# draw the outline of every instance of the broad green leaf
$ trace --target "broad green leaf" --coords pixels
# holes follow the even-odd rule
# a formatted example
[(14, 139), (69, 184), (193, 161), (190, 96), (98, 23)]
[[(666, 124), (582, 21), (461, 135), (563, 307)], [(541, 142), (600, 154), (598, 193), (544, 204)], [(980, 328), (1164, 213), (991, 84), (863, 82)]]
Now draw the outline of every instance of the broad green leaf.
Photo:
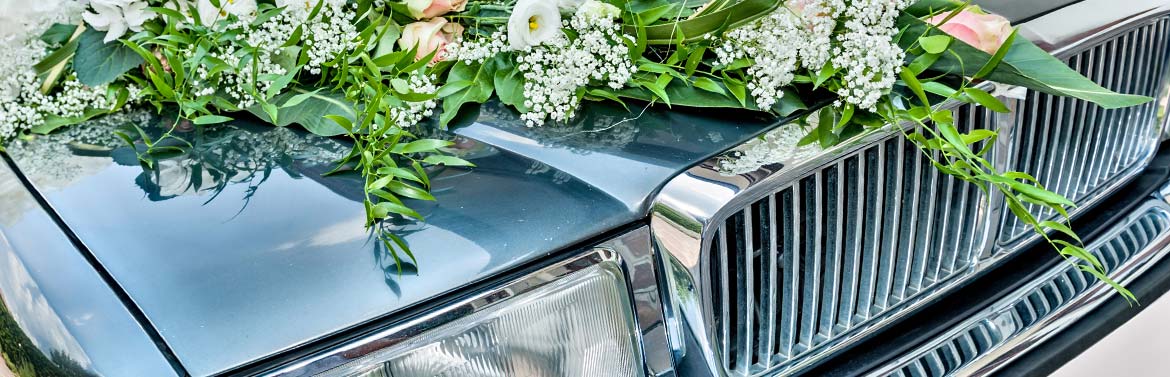
[(143, 57), (122, 43), (115, 41), (107, 44), (103, 40), (106, 33), (91, 29), (83, 32), (78, 40), (78, 44), (73, 66), (78, 80), (83, 84), (89, 86), (99, 86), (112, 82), (124, 73), (144, 63)]
[(497, 97), (504, 103), (515, 108), (521, 112), (527, 112), (528, 109), (525, 104), (526, 99), (524, 95), (524, 81), (522, 76), (518, 70), (512, 69), (499, 69), (494, 75), (494, 87)]
[(463, 62), (457, 62), (451, 69), (447, 77), (448, 82), (469, 81), (471, 84), (445, 97), (442, 103), (443, 110), (440, 116), (440, 127), (445, 128), (454, 119), (465, 104), (472, 103), (483, 103), (492, 97), (494, 90), (494, 72), (488, 63), (469, 65)]
[(78, 25), (72, 24), (58, 24), (53, 25), (43, 33), (40, 37), (41, 40), (50, 45), (62, 44), (68, 41), (75, 31)]
[(712, 93), (723, 95), (726, 95), (727, 93), (723, 86), (711, 79), (704, 77), (700, 77), (693, 80), (693, 85), (698, 88)]
[[(781, 0), (744, 0), (716, 11), (680, 21), (674, 21), (645, 27), (646, 40), (649, 45), (670, 45), (677, 44), (680, 31), (686, 37), (682, 42), (690, 42), (704, 38), (708, 34), (721, 30), (731, 29), (768, 15), (781, 4)], [(636, 26), (626, 24), (626, 33), (631, 34), (637, 34)]]
[(929, 54), (940, 54), (944, 52), (953, 39), (953, 38), (948, 35), (943, 34), (939, 35), (932, 35), (920, 37), (918, 41), (922, 48)]
[[(311, 91), (303, 88), (295, 87), (273, 98), (270, 102), (279, 106), (291, 101), (296, 97), (300, 103), (293, 106), (282, 107), (278, 111), (278, 121), (273, 125), (281, 127), (297, 124), (316, 135), (325, 136), (334, 136), (346, 134), (346, 130), (333, 121), (325, 118), (326, 115), (335, 115), (343, 117), (351, 122), (356, 122), (356, 114), (354, 105), (348, 102), (342, 94), (323, 91)], [(245, 109), (250, 113), (269, 123), (274, 123), (259, 104)]]
[[(985, 78), (989, 80), (1006, 84), (1022, 86), (1045, 93), (1059, 96), (1074, 97), (1095, 103), (1106, 109), (1120, 108), (1137, 105), (1151, 101), (1150, 97), (1117, 93), (1102, 87), (1073, 70), (1064, 63), (1025, 38), (1015, 38), (1002, 60)], [(949, 52), (943, 55), (931, 66), (931, 70), (946, 73), (973, 77), (995, 57), (956, 39), (949, 47)], [(946, 34), (908, 13), (904, 13), (898, 20), (898, 24), (906, 28), (900, 43), (905, 49), (916, 42), (921, 35), (941, 35)]]

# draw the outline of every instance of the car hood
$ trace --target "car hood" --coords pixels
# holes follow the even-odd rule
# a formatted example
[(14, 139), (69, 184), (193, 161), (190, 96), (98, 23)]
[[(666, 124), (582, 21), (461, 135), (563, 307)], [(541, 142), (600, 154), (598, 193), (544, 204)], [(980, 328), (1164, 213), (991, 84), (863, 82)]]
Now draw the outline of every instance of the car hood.
[(174, 120), (144, 112), (118, 114), (47, 136), (17, 143), (9, 148), (11, 158), (60, 219), (145, 314), (190, 373), (200, 375), (218, 373), (394, 313), (405, 308), (645, 218), (655, 190), (685, 168), (744, 141), (777, 123), (775, 119), (736, 112), (681, 112), (649, 108), (636, 117), (618, 106), (588, 105), (581, 119), (568, 126), (529, 128), (499, 104), (481, 106), (475, 121), (452, 130), (457, 140), (454, 152), (479, 165), (473, 169), (441, 169), (430, 172), (437, 202), (411, 204), (428, 219), (423, 223), (397, 223), (396, 230), (411, 245), (418, 263), (405, 265), (400, 274), (393, 255), (371, 241), (364, 225), (362, 181), (356, 175), (324, 175), (350, 147), (342, 141), (314, 136), (296, 129), (267, 127), (244, 121), (200, 132), (181, 125), (177, 134), (191, 145), (183, 151), (151, 160), (150, 167), (139, 163), (134, 150), (116, 138), (114, 131), (135, 126), (154, 133)]

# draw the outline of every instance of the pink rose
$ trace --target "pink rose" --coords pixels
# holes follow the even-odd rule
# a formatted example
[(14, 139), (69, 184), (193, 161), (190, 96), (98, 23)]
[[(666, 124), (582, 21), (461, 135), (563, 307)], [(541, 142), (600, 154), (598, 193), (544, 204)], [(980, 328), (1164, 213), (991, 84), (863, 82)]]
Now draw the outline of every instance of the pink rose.
[(432, 18), (444, 15), (451, 12), (461, 12), (465, 10), (467, 0), (406, 0), (406, 4), (412, 17), (416, 19), (423, 19)]
[(993, 14), (986, 14), (976, 10), (965, 9), (943, 24), (939, 25), (950, 13), (940, 14), (927, 19), (928, 23), (935, 24), (939, 29), (960, 40), (972, 46), (990, 54), (994, 54), (1010, 35), (1013, 29), (1008, 20), (1001, 16)]
[(433, 52), (438, 51), (430, 62), (434, 63), (443, 60), (443, 49), (461, 35), (464, 30), (462, 25), (455, 23), (450, 23), (444, 18), (440, 17), (425, 21), (412, 23), (405, 26), (398, 41), (399, 47), (406, 51), (417, 46), (415, 61), (420, 60)]

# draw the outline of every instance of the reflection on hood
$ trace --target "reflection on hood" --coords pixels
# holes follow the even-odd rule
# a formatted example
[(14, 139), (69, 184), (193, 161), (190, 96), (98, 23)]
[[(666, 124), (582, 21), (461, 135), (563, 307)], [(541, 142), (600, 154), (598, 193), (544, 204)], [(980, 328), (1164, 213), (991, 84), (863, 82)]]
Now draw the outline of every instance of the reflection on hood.
[(93, 374), (86, 371), (92, 363), (76, 339), (72, 336), (60, 317), (50, 305), (21, 261), (15, 254), (8, 252), (7, 240), (0, 233), (0, 294), (3, 298), (0, 309), (0, 346), (9, 364), (15, 364), (15, 374), (19, 376), (88, 376)]

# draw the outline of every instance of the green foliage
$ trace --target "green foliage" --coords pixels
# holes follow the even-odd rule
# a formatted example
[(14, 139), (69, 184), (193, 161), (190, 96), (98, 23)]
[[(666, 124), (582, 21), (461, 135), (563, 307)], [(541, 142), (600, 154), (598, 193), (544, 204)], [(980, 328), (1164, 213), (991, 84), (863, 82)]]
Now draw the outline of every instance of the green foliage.
[[(1132, 303), (1136, 303), (1136, 297), (1110, 277), (1098, 259), (1081, 245), (1081, 240), (1068, 223), (1068, 208), (1076, 206), (1072, 201), (1043, 187), (1034, 177), (1022, 172), (999, 172), (986, 156), (996, 135), (993, 130), (974, 130), (964, 133), (958, 131), (950, 110), (940, 109), (931, 103), (931, 98), (937, 98), (937, 104), (948, 101), (974, 103), (998, 112), (1008, 112), (1008, 108), (994, 96), (979, 88), (970, 86), (971, 82), (965, 78), (957, 88), (950, 88), (947, 84), (933, 78), (922, 79), (910, 69), (901, 71), (901, 82), (910, 92), (910, 96), (903, 98), (908, 105), (899, 109), (890, 109), (884, 116), (895, 124), (910, 124), (910, 128), (904, 129), (909, 140), (915, 143), (940, 171), (975, 185), (986, 193), (997, 192), (1004, 199), (1009, 210), (1038, 234), (1071, 264), (1105, 282)], [(1061, 215), (1065, 222), (1037, 218), (1026, 209), (1026, 203), (1046, 207)], [(1005, 45), (998, 53), (981, 62), (982, 66), (1004, 67), (1004, 62), (998, 61), (1012, 54), (1003, 52), (1016, 45)], [(933, 84), (935, 97), (930, 96), (925, 89), (927, 83)], [(909, 46), (913, 52), (916, 47), (928, 50), (923, 46)], [(979, 143), (985, 143), (985, 148), (975, 148)], [(1067, 239), (1056, 238), (1054, 234), (1061, 235)]]
[(78, 81), (88, 86), (98, 86), (110, 83), (129, 70), (139, 66), (144, 62), (143, 58), (126, 46), (116, 41), (107, 44), (103, 40), (105, 33), (93, 29), (89, 29), (82, 33), (78, 42), (76, 54), (73, 65)]
[(247, 108), (247, 111), (260, 119), (280, 127), (299, 125), (315, 134), (323, 136), (337, 136), (346, 134), (346, 130), (333, 121), (326, 118), (327, 115), (341, 116), (352, 123), (356, 121), (357, 106), (346, 99), (344, 95), (336, 92), (321, 90), (310, 91), (306, 88), (295, 87), (274, 97), (268, 102), (277, 106), (277, 121), (273, 120), (260, 104)]
[[(930, 66), (931, 70), (945, 74), (986, 79), (1005, 84), (1022, 86), (1053, 95), (1078, 98), (1097, 104), (1106, 110), (1137, 105), (1153, 100), (1149, 97), (1116, 93), (1097, 84), (1070, 68), (1067, 64), (1054, 57), (1025, 38), (1012, 38), (1007, 49), (1001, 49), (1002, 54), (999, 58), (957, 40)], [(947, 35), (918, 18), (905, 13), (899, 20), (899, 24), (905, 26), (900, 44), (909, 52), (919, 45), (929, 52), (922, 40)]]

